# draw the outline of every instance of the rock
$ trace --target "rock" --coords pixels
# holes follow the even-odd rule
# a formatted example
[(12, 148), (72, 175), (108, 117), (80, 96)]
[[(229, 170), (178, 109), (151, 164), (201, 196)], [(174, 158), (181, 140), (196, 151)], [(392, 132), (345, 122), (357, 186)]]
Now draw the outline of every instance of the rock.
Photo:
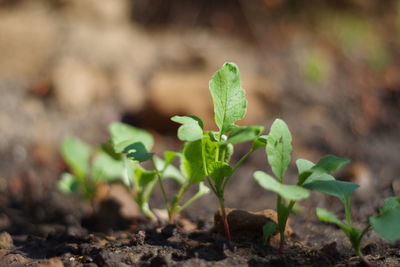
[(2, 232), (0, 235), (0, 249), (12, 249), (14, 246), (12, 238), (8, 232)]
[(30, 262), (30, 260), (22, 255), (20, 254), (16, 254), (9, 250), (4, 249), (0, 249), (0, 266), (20, 266), (29, 262)]
[[(240, 234), (244, 232), (251, 233), (262, 236), (262, 229), (265, 224), (270, 221), (277, 222), (277, 215), (274, 210), (268, 209), (256, 212), (247, 211), (235, 209), (225, 209), (226, 211), (231, 234), (232, 236)], [(217, 211), (214, 216), (214, 230), (220, 233), (223, 233), (223, 223), (221, 218), (220, 211)], [(287, 224), (285, 235), (289, 237), (293, 234), (291, 227)]]

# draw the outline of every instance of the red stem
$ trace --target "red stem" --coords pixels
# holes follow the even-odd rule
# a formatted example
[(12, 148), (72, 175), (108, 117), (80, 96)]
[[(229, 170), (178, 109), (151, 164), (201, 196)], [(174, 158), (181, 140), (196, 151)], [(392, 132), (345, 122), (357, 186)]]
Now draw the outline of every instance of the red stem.
[(278, 250), (280, 254), (283, 254), (284, 252), (284, 242), (280, 242), (279, 249)]
[(225, 210), (222, 210), (222, 218), (224, 227), (224, 231), (226, 239), (227, 239), (230, 243), (231, 239), (230, 233), (229, 226)]
[(361, 263), (366, 267), (373, 267), (373, 266), (368, 260), (363, 257), (361, 259)]

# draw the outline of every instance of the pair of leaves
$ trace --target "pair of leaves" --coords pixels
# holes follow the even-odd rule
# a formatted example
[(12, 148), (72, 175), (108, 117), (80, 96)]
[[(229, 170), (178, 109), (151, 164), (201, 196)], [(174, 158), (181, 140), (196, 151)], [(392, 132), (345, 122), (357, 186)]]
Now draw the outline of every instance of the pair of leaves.
[(320, 181), (325, 181), (334, 180), (336, 179), (332, 176), (330, 174), (338, 170), (350, 162), (347, 158), (343, 158), (332, 155), (327, 155), (322, 158), (315, 164), (309, 161), (302, 159), (297, 160), (296, 164), (298, 168), (299, 176), (299, 183), (300, 185), (308, 183), (319, 180)]
[[(170, 119), (173, 121), (182, 124), (178, 129), (178, 138), (182, 141), (195, 141), (200, 139), (204, 136), (203, 129), (203, 123), (198, 117), (194, 116), (175, 116)], [(230, 133), (228, 137), (221, 142), (228, 144), (235, 144), (254, 140), (262, 134), (264, 127), (262, 126), (231, 126), (230, 129)]]
[(400, 197), (394, 197), (385, 199), (384, 205), (380, 208), (378, 216), (371, 216), (369, 219), (370, 223), (376, 232), (381, 236), (391, 242), (393, 242), (400, 239)]

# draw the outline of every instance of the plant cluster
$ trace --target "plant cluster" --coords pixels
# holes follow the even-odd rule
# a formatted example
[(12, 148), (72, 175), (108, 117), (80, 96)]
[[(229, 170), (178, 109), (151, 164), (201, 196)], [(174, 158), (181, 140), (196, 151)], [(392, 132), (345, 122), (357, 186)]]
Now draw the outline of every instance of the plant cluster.
[[(209, 83), (209, 88), (214, 106), (214, 118), (218, 131), (205, 130), (202, 120), (195, 116), (175, 116), (170, 119), (179, 124), (177, 136), (183, 143), (181, 152), (165, 151), (161, 158), (150, 152), (154, 143), (152, 135), (147, 131), (119, 122), (112, 123), (109, 128), (110, 141), (95, 150), (76, 138), (67, 138), (62, 145), (62, 154), (71, 171), (63, 174), (59, 182), (60, 190), (67, 193), (76, 192), (81, 194), (87, 199), (92, 201), (96, 194), (96, 188), (99, 183), (119, 182), (125, 185), (145, 215), (152, 220), (157, 220), (150, 208), (149, 203), (154, 187), (159, 184), (170, 224), (174, 221), (175, 216), (197, 199), (211, 191), (217, 198), (227, 241), (231, 239), (225, 208), (225, 188), (235, 172), (248, 157), (258, 149), (265, 149), (267, 161), (275, 177), (261, 171), (255, 171), (254, 178), (260, 186), (277, 194), (276, 209), (278, 217), (277, 222), (269, 222), (263, 228), (264, 240), (278, 232), (280, 236), (279, 251), (283, 252), (285, 241), (284, 234), (288, 219), (297, 201), (307, 198), (312, 190), (339, 198), (343, 202), (345, 213), (345, 221), (341, 220), (331, 213), (323, 209), (317, 208), (317, 217), (323, 221), (337, 224), (344, 232), (349, 239), (357, 255), (367, 264), (361, 252), (361, 239), (371, 227), (380, 235), (390, 241), (400, 239), (400, 198), (388, 198), (378, 215), (370, 217), (369, 225), (360, 231), (351, 222), (350, 203), (351, 195), (359, 186), (355, 184), (336, 180), (332, 174), (348, 163), (348, 159), (329, 155), (322, 158), (316, 163), (303, 159), (297, 159), (298, 178), (296, 184), (285, 184), (285, 175), (291, 161), (292, 147), (292, 136), (286, 123), (281, 118), (274, 121), (268, 133), (264, 135), (264, 127), (256, 125), (248, 126), (240, 126), (235, 123), (245, 117), (247, 106), (245, 92), (241, 85), (239, 69), (234, 63), (225, 63), (213, 76)], [(249, 143), (250, 147), (247, 153), (234, 163), (230, 162), (237, 143)], [(181, 186), (175, 195), (169, 196), (164, 188), (164, 179), (174, 179)], [(190, 187), (199, 185), (198, 192), (183, 202), (184, 196)], [(179, 158), (179, 168), (172, 163)]]

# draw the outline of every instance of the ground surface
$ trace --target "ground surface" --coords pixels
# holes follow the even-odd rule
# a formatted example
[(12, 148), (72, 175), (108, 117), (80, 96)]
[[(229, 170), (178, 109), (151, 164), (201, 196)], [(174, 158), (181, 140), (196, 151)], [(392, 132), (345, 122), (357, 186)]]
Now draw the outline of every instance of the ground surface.
[[(344, 214), (340, 202), (315, 194), (301, 203), (299, 214), (294, 214), (290, 223), (295, 233), (284, 254), (280, 255), (273, 246), (263, 245), (259, 236), (243, 234), (235, 239), (231, 250), (227, 248), (222, 236), (211, 231), (217, 205), (214, 196), (209, 195), (195, 203), (183, 216), (188, 220), (175, 230), (159, 225), (150, 225), (136, 218), (135, 208), (129, 216), (118, 209), (123, 203), (107, 200), (94, 218), (89, 207), (76, 196), (65, 196), (58, 192), (55, 185), (60, 174), (66, 167), (59, 156), (59, 144), (64, 136), (75, 135), (94, 145), (107, 140), (107, 127), (110, 122), (120, 120), (145, 128), (155, 134), (156, 144), (154, 152), (159, 153), (165, 149), (178, 150), (181, 144), (176, 141), (176, 126), (168, 120), (172, 115), (197, 115), (204, 120), (207, 128), (213, 128), (212, 108), (207, 86), (212, 73), (226, 61), (234, 61), (239, 65), (249, 104), (249, 110), (244, 123), (269, 126), (276, 117), (284, 118), (294, 135), (294, 159), (305, 158), (315, 161), (322, 155), (333, 154), (350, 158), (353, 162), (336, 177), (362, 185), (352, 200), (353, 220), (362, 227), (387, 197), (400, 195), (400, 122), (400, 42), (398, 38), (400, 11), (399, 1), (388, 1), (384, 6), (378, 1), (312, 1), (301, 5), (294, 1), (183, 1), (177, 0), (161, 1), (112, 1), (81, 0), (61, 1), (4, 1), (0, 3), (0, 101), (0, 230), (5, 232), (0, 239), (0, 266), (212, 266), (355, 266), (359, 264), (343, 234), (336, 227), (319, 222), (315, 217), (315, 207), (325, 207), (339, 215)], [(274, 196), (257, 186), (251, 175), (256, 170), (266, 170), (265, 154), (261, 150), (250, 158), (232, 179), (226, 190), (227, 207), (256, 211), (274, 207)], [(375, 266), (400, 266), (400, 243), (389, 244), (370, 232), (363, 241), (364, 253)], [(160, 209), (162, 205), (157, 189), (151, 205)], [(293, 182), (296, 167), (292, 164), (289, 169), (288, 181)], [(244, 145), (236, 149), (234, 161), (247, 150)], [(172, 183), (167, 186), (170, 191), (177, 190)]]

